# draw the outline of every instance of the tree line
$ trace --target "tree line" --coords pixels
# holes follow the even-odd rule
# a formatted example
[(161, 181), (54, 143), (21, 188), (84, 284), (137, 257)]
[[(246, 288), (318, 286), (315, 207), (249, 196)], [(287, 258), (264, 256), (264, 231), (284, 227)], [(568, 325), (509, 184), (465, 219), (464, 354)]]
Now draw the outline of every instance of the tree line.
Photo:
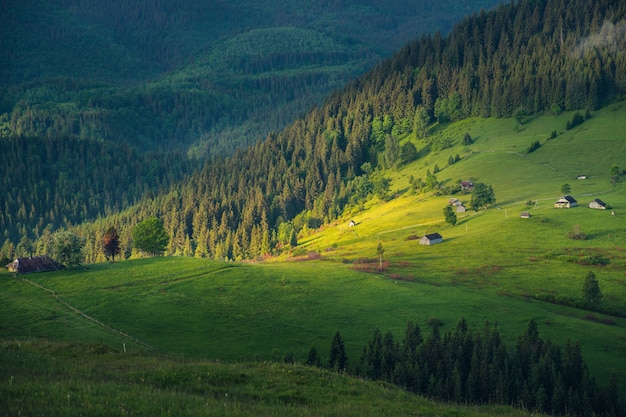
[(439, 321), (431, 318), (432, 333), (426, 337), (417, 323), (409, 321), (403, 339), (399, 340), (390, 332), (383, 333), (376, 328), (364, 347), (360, 357), (352, 361), (347, 358), (343, 339), (338, 331), (332, 338), (327, 362), (323, 362), (315, 347), (311, 349), (304, 364), (318, 366), (364, 378), (389, 382), (412, 392), (441, 401), (469, 404), (511, 405), (528, 411), (554, 415), (585, 416), (593, 415), (625, 416), (625, 405), (618, 395), (617, 381), (614, 373), (607, 388), (599, 388), (584, 362), (580, 344), (568, 341), (564, 348), (540, 337), (536, 321), (531, 319), (525, 332), (519, 336), (512, 350), (506, 347), (496, 326), (486, 323), (482, 331), (472, 332), (465, 319), (460, 319), (452, 331), (441, 334)]

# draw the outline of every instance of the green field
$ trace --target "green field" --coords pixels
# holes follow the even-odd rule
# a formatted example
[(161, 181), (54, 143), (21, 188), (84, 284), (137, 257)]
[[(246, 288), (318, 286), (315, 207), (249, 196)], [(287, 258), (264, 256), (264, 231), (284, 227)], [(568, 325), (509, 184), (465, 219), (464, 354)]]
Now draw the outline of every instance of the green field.
[[(357, 359), (373, 330), (390, 331), (400, 340), (408, 320), (413, 320), (429, 333), (428, 320), (435, 317), (444, 323), (444, 330), (451, 329), (462, 316), (476, 332), (487, 322), (496, 324), (511, 349), (532, 318), (538, 322), (540, 335), (563, 346), (569, 340), (580, 342), (585, 361), (601, 386), (606, 386), (611, 372), (617, 373), (622, 393), (626, 387), (626, 260), (626, 195), (622, 182), (612, 185), (608, 172), (612, 164), (626, 167), (626, 105), (618, 104), (598, 112), (581, 126), (566, 132), (563, 127), (572, 114), (540, 117), (519, 128), (513, 120), (468, 120), (440, 129), (430, 141), (447, 136), (455, 145), (418, 160), (400, 170), (389, 172), (396, 197), (388, 202), (371, 201), (345, 215), (343, 219), (299, 240), (299, 254), (315, 253), (314, 260), (304, 261), (282, 258), (262, 263), (221, 263), (199, 259), (176, 257), (144, 259), (89, 265), (82, 269), (25, 276), (31, 283), (2, 272), (0, 276), (0, 336), (4, 341), (3, 362), (12, 360), (11, 344), (42, 338), (59, 342), (102, 343), (117, 351), (142, 356), (142, 351), (193, 361), (216, 360), (237, 363), (280, 361), (289, 353), (302, 363), (311, 347), (316, 347), (325, 360), (333, 333), (339, 331), (345, 341), (349, 362)], [(442, 211), (451, 195), (412, 194), (408, 189), (410, 175), (421, 177), (436, 164), (442, 169), (436, 177), (451, 184), (463, 178), (494, 185), (497, 206), (477, 213), (460, 214), (456, 227), (444, 224)], [(597, 275), (604, 297), (601, 305), (581, 309), (583, 278), (591, 270)], [(382, 273), (359, 272), (352, 262), (361, 259), (376, 261), (378, 241), (383, 244), (387, 269)], [(553, 209), (563, 183), (568, 183), (581, 206), (570, 209)], [(443, 244), (422, 247), (415, 238), (434, 230), (444, 235)], [(601, 198), (615, 210), (590, 210), (585, 205), (594, 198)], [(574, 241), (566, 236), (576, 224), (588, 239)], [(460, 144), (466, 131), (476, 140), (469, 148)], [(526, 156), (526, 148), (537, 139), (543, 146)], [(462, 160), (447, 168), (448, 156), (459, 153)], [(525, 209), (533, 213), (531, 219), (520, 219), (519, 213)], [(589, 175), (587, 180), (576, 180), (577, 173)], [(554, 129), (560, 134), (554, 139), (546, 140)], [(454, 196), (469, 202), (469, 194)], [(358, 223), (354, 228), (347, 226), (352, 218)], [(324, 408), (310, 414), (326, 414)], [(5, 383), (14, 375), (3, 375)]]

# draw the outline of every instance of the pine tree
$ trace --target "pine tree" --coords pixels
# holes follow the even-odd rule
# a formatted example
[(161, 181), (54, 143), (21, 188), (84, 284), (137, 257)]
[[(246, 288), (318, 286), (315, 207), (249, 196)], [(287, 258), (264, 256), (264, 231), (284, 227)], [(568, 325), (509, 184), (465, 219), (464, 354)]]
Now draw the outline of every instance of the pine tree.
[(336, 371), (345, 371), (347, 363), (347, 358), (344, 343), (339, 332), (337, 331), (334, 336), (331, 343), (329, 358), (329, 368)]
[(592, 305), (600, 303), (602, 299), (602, 293), (600, 289), (598, 281), (594, 272), (590, 270), (585, 277), (582, 291), (584, 300), (587, 304)]
[(320, 367), (321, 365), (321, 361), (316, 348), (312, 347), (309, 352), (307, 358), (306, 362), (305, 360), (305, 365), (310, 366), (315, 366)]

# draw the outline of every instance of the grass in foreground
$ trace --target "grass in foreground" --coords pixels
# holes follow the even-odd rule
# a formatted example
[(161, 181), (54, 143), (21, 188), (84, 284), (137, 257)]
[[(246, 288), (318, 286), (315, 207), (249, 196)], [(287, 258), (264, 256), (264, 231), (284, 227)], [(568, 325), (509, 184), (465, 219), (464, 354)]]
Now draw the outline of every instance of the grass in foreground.
[(1, 415), (45, 416), (136, 416), (140, 415), (161, 416), (171, 415), (186, 416), (369, 416), (522, 416), (529, 413), (501, 406), (477, 407), (443, 404), (419, 397), (387, 384), (361, 380), (311, 367), (268, 362), (258, 363), (226, 364), (201, 361), (183, 361), (141, 353), (123, 353), (102, 345), (52, 342), (47, 340), (32, 340), (28, 341), (2, 340), (0, 344), (0, 403)]

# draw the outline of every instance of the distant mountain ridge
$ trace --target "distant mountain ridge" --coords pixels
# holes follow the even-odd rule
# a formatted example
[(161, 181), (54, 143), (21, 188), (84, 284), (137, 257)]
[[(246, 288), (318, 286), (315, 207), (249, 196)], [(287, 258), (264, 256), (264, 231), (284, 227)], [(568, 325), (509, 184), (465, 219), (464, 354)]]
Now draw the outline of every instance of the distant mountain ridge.
[[(457, 20), (474, 11), (492, 7), (501, 1), (483, 0), (470, 4), (450, 0), (439, 2), (428, 0), (418, 2), (405, 0), (387, 1), (369, 0), (363, 1), (267, 2), (258, 0), (210, 1), (187, 0), (155, 1), (36, 0), (22, 1), (9, 0), (3, 4), (2, 31), (3, 46), (2, 59), (2, 84), (6, 86), (48, 77), (66, 77), (103, 80), (144, 79), (160, 72), (180, 69), (223, 40), (254, 29), (277, 27), (301, 27), (324, 33), (332, 38), (361, 43), (378, 55), (388, 55), (407, 41), (421, 34), (438, 30), (447, 32)], [(90, 73), (80, 72), (82, 65), (88, 65), (91, 59)], [(57, 55), (59, 60), (45, 61)]]
[(229, 154), (237, 147), (249, 145), (269, 132), (280, 130), (296, 117), (322, 101), (324, 96), (367, 70), (409, 40), (429, 31), (450, 29), (454, 22), (471, 12), (496, 5), (502, 0), (485, 0), (468, 4), (457, 1), (366, 1), (268, 2), (257, 0), (220, 1), (176, 0), (168, 1), (8, 0), (0, 8), (0, 104), (0, 133), (39, 136), (71, 135), (79, 138), (122, 142), (141, 151), (191, 150), (194, 156)]

